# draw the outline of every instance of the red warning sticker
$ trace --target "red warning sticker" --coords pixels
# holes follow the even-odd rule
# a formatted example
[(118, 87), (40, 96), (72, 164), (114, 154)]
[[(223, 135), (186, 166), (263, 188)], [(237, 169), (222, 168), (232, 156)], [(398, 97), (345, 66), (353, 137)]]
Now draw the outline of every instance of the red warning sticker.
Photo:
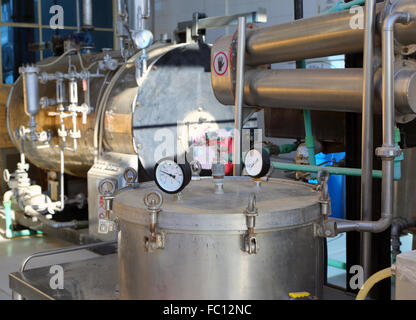
[(214, 59), (213, 64), (214, 71), (217, 76), (223, 76), (227, 74), (228, 70), (228, 66), (229, 64), (227, 55), (223, 52), (219, 52), (215, 55)]

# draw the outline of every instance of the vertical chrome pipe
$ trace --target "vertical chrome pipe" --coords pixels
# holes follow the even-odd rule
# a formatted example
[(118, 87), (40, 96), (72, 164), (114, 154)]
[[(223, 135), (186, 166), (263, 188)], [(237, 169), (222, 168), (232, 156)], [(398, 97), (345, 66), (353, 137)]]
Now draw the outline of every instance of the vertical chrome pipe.
[(60, 200), (61, 204), (58, 211), (62, 212), (63, 211), (65, 207), (65, 203), (64, 178), (65, 165), (64, 150), (64, 143), (60, 151)]
[(83, 0), (83, 29), (85, 30), (89, 30), (93, 28), (93, 15), (92, 0)]
[[(362, 156), (361, 164), (362, 168), (361, 187), (361, 220), (372, 221), (372, 190), (373, 150), (373, 125), (374, 75), (375, 71), (373, 62), (374, 52), (375, 23), (376, 15), (376, 0), (366, 0), (365, 7), (365, 24), (364, 47), (363, 76), (363, 97), (362, 106), (363, 110), (362, 123)], [(361, 249), (361, 262), (364, 269), (364, 275), (365, 281), (371, 274), (371, 233), (366, 232), (362, 234)]]
[(241, 176), (242, 166), (241, 156), (242, 148), (242, 139), (243, 115), (244, 93), (244, 81), (246, 42), (246, 17), (238, 17), (238, 29), (237, 52), (236, 61), (237, 59), (236, 70), (236, 77), (235, 100), (235, 126), (234, 131), (233, 166), (234, 176)]
[(80, 10), (80, 0), (76, 0), (76, 17), (77, 29), (77, 33), (80, 33), (81, 29), (81, 25)]
[(344, 232), (353, 231), (370, 232), (377, 233), (385, 231), (391, 224), (394, 206), (394, 158), (400, 155), (401, 150), (395, 147), (394, 134), (395, 119), (394, 100), (394, 27), (396, 23), (408, 24), (413, 19), (409, 13), (397, 12), (388, 16), (384, 21), (382, 35), (382, 47), (383, 79), (382, 90), (383, 104), (382, 108), (383, 114), (383, 146), (377, 149), (376, 153), (382, 160), (382, 189), (381, 218), (377, 221), (359, 221), (335, 220), (335, 233), (338, 234)]

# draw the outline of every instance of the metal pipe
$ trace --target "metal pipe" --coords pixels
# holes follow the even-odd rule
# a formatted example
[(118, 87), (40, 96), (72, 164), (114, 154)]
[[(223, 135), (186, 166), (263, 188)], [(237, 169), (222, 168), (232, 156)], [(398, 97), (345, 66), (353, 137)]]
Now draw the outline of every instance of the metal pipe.
[[(293, 171), (317, 173), (323, 169), (334, 175), (355, 176), (359, 177), (363, 174), (361, 169), (353, 168), (335, 167), (327, 166), (323, 167), (321, 166), (303, 165), (299, 165), (291, 163), (276, 162), (272, 162), (272, 164), (275, 169)], [(373, 178), (380, 179), (382, 178), (382, 170), (373, 170), (372, 175)]]
[(28, 262), (34, 258), (48, 256), (52, 255), (65, 253), (77, 251), (81, 250), (97, 248), (98, 247), (110, 245), (117, 244), (116, 240), (112, 241), (102, 242), (73, 247), (53, 250), (36, 253), (31, 255), (24, 260), (21, 265), (19, 269), (19, 272), (24, 272), (27, 264), (28, 264)]
[(245, 54), (246, 44), (246, 17), (239, 17), (238, 20), (237, 58), (236, 73), (235, 106), (235, 122), (234, 137), (233, 141), (234, 145), (233, 152), (233, 166), (234, 176), (240, 176), (242, 169), (241, 157), (242, 147), (242, 139), (243, 115), (244, 93)]
[(354, 231), (378, 233), (385, 231), (391, 224), (393, 214), (394, 194), (394, 158), (400, 154), (400, 149), (395, 147), (394, 132), (394, 57), (394, 27), (396, 23), (409, 24), (412, 18), (409, 13), (396, 12), (388, 16), (385, 20), (383, 25), (382, 48), (383, 76), (383, 146), (376, 151), (377, 155), (382, 158), (382, 170), (383, 174), (382, 181), (382, 193), (381, 218), (377, 221), (357, 221), (335, 220), (335, 229), (336, 235), (343, 232)]
[[(354, 25), (353, 22), (358, 19), (351, 10), (347, 10), (338, 12), (299, 20), (277, 25), (254, 29), (247, 33), (247, 49), (246, 63), (253, 66), (288, 61), (296, 61), (304, 59), (330, 56), (342, 54), (361, 53), (364, 48), (364, 29)], [(398, 28), (396, 37), (400, 38), (402, 45), (410, 45), (414, 40), (414, 29), (410, 26)], [(382, 13), (385, 4), (381, 3), (377, 5), (377, 13)], [(376, 23), (381, 26), (382, 14), (377, 14)], [(379, 44), (379, 33), (376, 33), (376, 43)]]
[(351, 28), (350, 24), (352, 16), (348, 10), (299, 20), (278, 25), (270, 26), (254, 30), (248, 33), (247, 38), (247, 65), (258, 65), (320, 57), (349, 53), (363, 52), (364, 32), (361, 28)]
[[(373, 120), (374, 114), (373, 109), (374, 87), (374, 38), (375, 30), (376, 4), (376, 0), (366, 0), (365, 7), (365, 27), (363, 73), (363, 89), (362, 110), (363, 114), (362, 119), (362, 147), (361, 164), (363, 172), (361, 178), (361, 220), (372, 220), (372, 192), (373, 148)], [(364, 279), (368, 279), (371, 274), (371, 233), (365, 233), (362, 235), (361, 254), (361, 262), (364, 269)]]
[(81, 23), (80, 19), (81, 21), (80, 14), (80, 5), (79, 1), (81, 0), (76, 0), (76, 17), (77, 29), (77, 33), (80, 33), (81, 29)]
[(93, 13), (92, 0), (83, 0), (83, 24), (82, 29), (88, 31), (92, 29), (93, 29)]
[[(247, 70), (245, 76), (245, 88), (244, 99), (245, 105), (259, 107), (305, 109), (362, 113), (363, 85), (363, 69), (307, 69), (285, 70)], [(399, 70), (396, 75), (401, 78), (405, 77), (406, 86), (400, 85), (400, 82), (395, 83), (395, 95), (398, 101), (395, 107), (409, 114), (412, 110), (416, 110), (416, 101), (413, 101), (411, 92), (416, 89), (416, 81), (410, 80), (416, 75), (416, 70), (407, 75)], [(216, 96), (222, 103), (231, 102), (232, 91), (225, 91), (214, 83), (214, 92), (222, 92)], [(381, 98), (376, 95), (374, 113), (381, 114)], [(380, 87), (382, 70), (378, 70), (374, 78), (375, 87)]]

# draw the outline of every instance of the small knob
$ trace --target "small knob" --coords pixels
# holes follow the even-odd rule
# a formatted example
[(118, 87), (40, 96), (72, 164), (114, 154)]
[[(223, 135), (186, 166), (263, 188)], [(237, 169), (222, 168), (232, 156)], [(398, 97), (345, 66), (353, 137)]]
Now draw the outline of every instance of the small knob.
[(100, 194), (106, 197), (111, 196), (115, 193), (116, 189), (116, 184), (118, 183), (112, 179), (105, 179), (101, 181), (98, 187), (98, 190)]
[(133, 184), (136, 180), (138, 175), (136, 170), (130, 167), (126, 168), (123, 175), (125, 180), (128, 185)]

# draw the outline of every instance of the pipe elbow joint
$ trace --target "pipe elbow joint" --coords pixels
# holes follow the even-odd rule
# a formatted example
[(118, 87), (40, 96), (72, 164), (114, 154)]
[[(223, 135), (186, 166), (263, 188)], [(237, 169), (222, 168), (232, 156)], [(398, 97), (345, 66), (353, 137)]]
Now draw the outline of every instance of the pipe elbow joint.
[(413, 20), (415, 19), (410, 13), (406, 12), (395, 12), (386, 17), (383, 23), (383, 31), (386, 32), (393, 32), (394, 30), (395, 23), (408, 24)]

